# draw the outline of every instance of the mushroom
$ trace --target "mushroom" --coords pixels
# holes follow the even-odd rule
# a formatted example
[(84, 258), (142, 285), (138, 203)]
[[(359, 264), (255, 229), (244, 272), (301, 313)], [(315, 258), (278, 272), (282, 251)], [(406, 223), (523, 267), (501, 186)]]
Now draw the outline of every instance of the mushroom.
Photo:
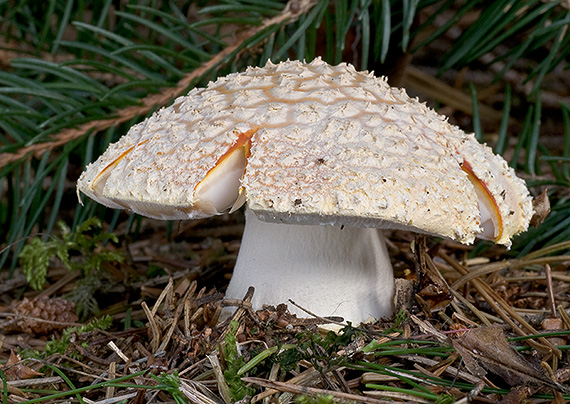
[[(78, 190), (110, 208), (122, 208), (153, 218), (175, 220), (202, 218), (235, 210), (247, 202), (245, 231), (227, 297), (243, 298), (249, 286), (254, 286), (253, 308), (292, 301), (320, 316), (335, 315), (356, 323), (393, 314), (394, 279), (381, 229), (407, 229), (471, 244), (477, 236), (509, 247), (513, 236), (527, 229), (533, 211), (530, 193), (505, 160), (423, 104), (369, 72), (357, 72), (351, 64), (330, 65), (318, 58), (310, 63), (288, 61), (229, 75), (194, 90), (135, 126), (96, 161), (88, 166), (77, 182)], [(298, 309), (289, 305), (290, 311), (299, 314)]]

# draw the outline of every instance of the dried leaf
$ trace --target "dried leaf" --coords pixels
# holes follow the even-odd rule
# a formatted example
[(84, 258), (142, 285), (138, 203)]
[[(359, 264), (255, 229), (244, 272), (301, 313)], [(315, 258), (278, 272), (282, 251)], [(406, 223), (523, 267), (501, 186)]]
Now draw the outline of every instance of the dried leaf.
[(552, 387), (561, 391), (570, 391), (570, 389), (555, 382), (544, 373), (541, 368), (535, 366), (512, 348), (508, 343), (502, 329), (497, 326), (474, 328), (460, 338), (453, 340), (453, 346), (462, 356), (469, 371), (480, 377), (484, 377), (488, 371), (499, 376), (510, 386), (545, 386)]
[(533, 207), (535, 212), (530, 222), (531, 226), (537, 227), (544, 221), (550, 212), (550, 204), (546, 188), (542, 194), (537, 197), (533, 199)]
[(531, 389), (527, 386), (518, 386), (510, 391), (498, 404), (518, 404), (522, 402), (532, 394)]
[[(8, 384), (7, 387), (7, 392), (10, 394), (21, 397), (27, 397), (27, 394), (23, 392), (23, 391), (16, 387)], [(0, 384), (0, 393), (4, 392), (3, 391), (2, 384)]]
[(0, 370), (1, 368), (4, 372), (7, 381), (30, 379), (34, 377), (42, 375), (42, 373), (36, 371), (27, 366), (23, 365), (20, 361), (20, 357), (11, 350), (10, 356), (8, 360), (4, 366), (0, 366)]

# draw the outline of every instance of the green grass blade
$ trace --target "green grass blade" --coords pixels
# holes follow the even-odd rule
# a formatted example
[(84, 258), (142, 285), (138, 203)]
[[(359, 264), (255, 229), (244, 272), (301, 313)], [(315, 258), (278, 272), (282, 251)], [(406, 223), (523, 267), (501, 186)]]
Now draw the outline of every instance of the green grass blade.
[(406, 52), (408, 49), (410, 38), (410, 30), (416, 14), (419, 2), (419, 0), (403, 0), (403, 29), (401, 47), (402, 51)]
[(540, 100), (539, 94), (542, 82), (545, 76), (549, 72), (553, 70), (556, 65), (552, 63), (556, 56), (559, 50), (564, 37), (566, 34), (568, 29), (568, 25), (563, 25), (558, 31), (557, 36), (551, 49), (546, 58), (542, 61), (537, 69), (538, 73), (535, 79), (533, 87), (529, 97), (534, 97), (538, 100)]
[(481, 142), (483, 138), (483, 133), (479, 113), (477, 93), (475, 86), (471, 82), (469, 85), (472, 104), (473, 106), (473, 129), (476, 139)]
[(362, 45), (361, 50), (362, 54), (361, 59), (361, 65), (362, 69), (366, 69), (368, 66), (369, 56), (369, 52), (371, 40), (371, 19), (369, 9), (372, 0), (361, 0), (361, 4), (360, 7), (361, 11), (358, 17), (362, 32)]
[(510, 0), (502, 0), (492, 2), (486, 7), (481, 15), (461, 36), (455, 43), (444, 62), (441, 70), (447, 70), (457, 65), (464, 65), (460, 61), (464, 60), (468, 54), (484, 40), (486, 34), (490, 31), (497, 28), (498, 25), (506, 23), (504, 10), (508, 5)]
[(291, 47), (301, 36), (315, 20), (320, 11), (324, 8), (328, 6), (328, 1), (321, 1), (317, 6), (313, 8), (304, 21), (299, 26), (296, 31), (292, 34), (284, 45), (282, 45), (280, 49), (275, 52), (273, 57), (274, 61), (278, 61), (282, 59), (285, 54)]
[(74, 0), (67, 0), (65, 4), (64, 12), (59, 22), (59, 25), (57, 33), (52, 45), (51, 52), (53, 54), (57, 54), (59, 47), (59, 43), (63, 37), (68, 27), (69, 22), (71, 14), (74, 4)]
[(150, 70), (142, 63), (138, 61), (134, 61), (131, 59), (117, 55), (105, 49), (86, 43), (74, 41), (62, 41), (62, 45), (67, 47), (94, 53), (100, 56), (110, 62), (116, 63), (116, 64), (146, 77), (157, 81), (163, 79), (161, 75)]
[(503, 108), (503, 113), (497, 143), (495, 147), (495, 154), (503, 155), (508, 145), (508, 129), (510, 116), (511, 104), (511, 86), (508, 82), (505, 89), (504, 105)]
[(381, 0), (381, 30), (382, 28), (381, 35), (380, 62), (385, 63), (388, 52), (390, 43), (391, 31), (391, 15), (390, 11), (391, 7), (389, 0)]
[(534, 110), (532, 126), (530, 133), (529, 142), (526, 151), (527, 155), (526, 164), (526, 170), (532, 175), (539, 173), (538, 168), (536, 163), (536, 159), (538, 150), (538, 144), (540, 132), (541, 119), (542, 107), (541, 99), (539, 96), (534, 106)]
[(36, 51), (38, 54), (42, 50), (44, 46), (47, 41), (48, 36), (50, 32), (56, 6), (56, 0), (48, 0), (48, 9), (43, 19), (44, 23), (40, 33), (39, 40)]
[(527, 139), (530, 135), (531, 128), (534, 108), (533, 105), (530, 105), (527, 111), (523, 125), (516, 145), (513, 152), (513, 156), (510, 162), (511, 167), (516, 167), (518, 163), (519, 157), (523, 148), (523, 146), (527, 143)]
[(158, 24), (145, 19), (136, 15), (127, 13), (125, 12), (117, 11), (115, 15), (132, 21), (147, 27), (151, 30), (161, 34), (166, 38), (182, 46), (189, 51), (193, 53), (195, 57), (203, 60), (209, 58), (210, 55), (206, 52), (200, 49), (180, 36)]
[[(570, 159), (570, 106), (562, 104), (561, 109), (563, 120), (564, 128), (562, 153), (562, 157), (567, 158), (565, 159)], [(566, 179), (570, 180), (570, 164), (565, 164), (563, 167), (563, 174)]]

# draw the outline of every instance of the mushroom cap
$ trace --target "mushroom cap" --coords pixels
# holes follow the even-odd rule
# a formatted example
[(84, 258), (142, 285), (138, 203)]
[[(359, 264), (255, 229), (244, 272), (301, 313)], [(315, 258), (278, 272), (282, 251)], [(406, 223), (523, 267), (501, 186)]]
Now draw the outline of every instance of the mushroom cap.
[(106, 206), (126, 209), (157, 219), (191, 219), (209, 216), (217, 211), (202, 206), (196, 192), (202, 181), (239, 146), (247, 158), (243, 175), (236, 184), (251, 210), (263, 220), (307, 224), (326, 224), (369, 227), (409, 229), (469, 243), (482, 234), (481, 203), (490, 205), (496, 230), (492, 238), (498, 243), (509, 245), (512, 236), (527, 229), (533, 211), (532, 200), (524, 183), (501, 157), (416, 99), (411, 99), (404, 90), (390, 87), (385, 80), (366, 72), (357, 72), (351, 64), (330, 65), (316, 58), (312, 63), (289, 61), (232, 74), (209, 83), (206, 88), (196, 88), (135, 126), (96, 161), (88, 166), (78, 181), (78, 190)]

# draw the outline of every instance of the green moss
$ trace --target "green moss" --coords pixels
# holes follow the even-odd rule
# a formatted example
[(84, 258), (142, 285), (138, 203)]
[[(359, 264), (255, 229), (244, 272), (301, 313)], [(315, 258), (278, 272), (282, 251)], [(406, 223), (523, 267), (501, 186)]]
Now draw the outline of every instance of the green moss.
[(81, 276), (74, 290), (66, 297), (75, 303), (78, 315), (83, 318), (90, 314), (98, 312), (98, 304), (94, 297), (95, 293), (103, 288), (103, 284), (101, 280), (108, 275), (100, 269), (105, 262), (124, 262), (124, 255), (120, 252), (113, 251), (103, 245), (109, 241), (117, 243), (118, 239), (114, 234), (101, 231), (102, 225), (98, 218), (90, 218), (77, 227), (74, 232), (63, 222), (59, 222), (60, 237), (52, 236), (46, 241), (38, 237), (31, 240), (22, 250), (19, 256), (23, 271), (30, 286), (36, 290), (42, 289), (46, 281), (47, 274), (52, 258), (58, 258), (64, 267), (72, 271), (81, 271)]
[(247, 395), (254, 395), (254, 389), (246, 386), (238, 372), (241, 367), (245, 365), (244, 359), (238, 352), (236, 334), (238, 326), (237, 322), (233, 321), (230, 325), (231, 329), (226, 335), (224, 339), (223, 350), (226, 368), (224, 371), (224, 377), (229, 388), (230, 397), (234, 402), (242, 399)]

